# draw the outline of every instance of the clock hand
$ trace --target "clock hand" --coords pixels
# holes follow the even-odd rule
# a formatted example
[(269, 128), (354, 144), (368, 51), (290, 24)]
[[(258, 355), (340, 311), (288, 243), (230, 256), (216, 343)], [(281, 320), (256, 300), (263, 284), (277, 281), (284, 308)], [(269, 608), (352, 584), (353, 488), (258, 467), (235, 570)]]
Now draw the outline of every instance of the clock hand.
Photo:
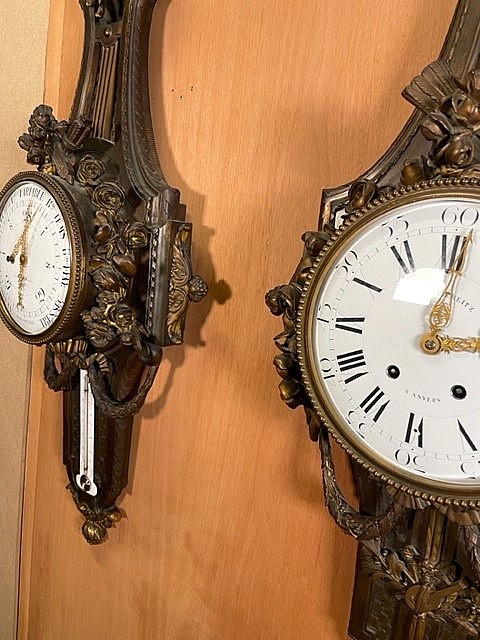
[(465, 266), (470, 245), (473, 239), (473, 231), (470, 231), (468, 235), (464, 238), (460, 252), (449, 272), (449, 277), (443, 291), (431, 310), (429, 316), (430, 333), (435, 334), (450, 323), (453, 307), (453, 299), (457, 282), (459, 278), (463, 273)]
[(446, 335), (435, 335), (433, 336), (428, 334), (422, 338), (421, 345), (424, 352), (430, 355), (436, 355), (441, 352), (465, 352), (476, 353), (480, 352), (480, 337), (453, 337)]
[(442, 292), (430, 311), (428, 320), (429, 326), (429, 331), (421, 336), (420, 341), (420, 345), (424, 353), (431, 355), (439, 353), (442, 349), (438, 335), (439, 331), (447, 326), (451, 320), (453, 308), (453, 301), (458, 279), (463, 274), (465, 267), (470, 246), (473, 240), (473, 229), (464, 238), (461, 249), (450, 270), (447, 282)]

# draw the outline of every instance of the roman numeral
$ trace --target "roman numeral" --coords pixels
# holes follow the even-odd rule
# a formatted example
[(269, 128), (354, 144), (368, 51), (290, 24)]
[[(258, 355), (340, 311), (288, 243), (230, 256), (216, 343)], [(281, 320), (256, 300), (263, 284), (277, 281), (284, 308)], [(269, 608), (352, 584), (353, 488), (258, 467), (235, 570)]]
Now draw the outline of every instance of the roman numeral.
[(335, 324), (336, 328), (358, 334), (362, 334), (362, 328), (355, 326), (357, 322), (358, 323), (363, 323), (366, 317), (347, 317), (341, 318), (337, 317)]
[(354, 277), (352, 281), (371, 290), (375, 292), (380, 293), (382, 292), (382, 289), (375, 285), (369, 282), (368, 282), (356, 277)]
[[(452, 246), (448, 247), (448, 237), (446, 234), (442, 234), (442, 241), (441, 264), (441, 268), (447, 271), (451, 270), (455, 261), (461, 237), (460, 235), (455, 235), (454, 240)], [(450, 255), (448, 254), (450, 249)]]
[(382, 404), (378, 403), (385, 397), (384, 393), (377, 385), (365, 398), (360, 404), (360, 406), (365, 412), (367, 414), (371, 411), (376, 409), (376, 412), (373, 416), (372, 420), (376, 423), (379, 418), (391, 400), (388, 400)]
[[(354, 351), (338, 355), (337, 359), (340, 371), (345, 372), (354, 369), (366, 367), (363, 350), (359, 349)], [(349, 383), (367, 374), (369, 371), (357, 371), (357, 372), (345, 379), (345, 383)]]
[[(394, 246), (389, 247), (403, 271), (407, 274), (413, 272), (415, 269), (415, 265), (411, 251), (411, 249), (408, 241), (406, 240), (400, 245), (400, 249)], [(405, 256), (401, 255), (405, 252)]]
[(471, 450), (475, 452), (479, 450), (477, 448), (476, 446), (459, 420), (457, 420), (458, 426), (462, 439), (462, 441), (466, 443)]
[(405, 442), (409, 444), (415, 443), (416, 447), (423, 448), (423, 417), (420, 418), (420, 421), (415, 424), (416, 415), (410, 412), (407, 429), (405, 437)]

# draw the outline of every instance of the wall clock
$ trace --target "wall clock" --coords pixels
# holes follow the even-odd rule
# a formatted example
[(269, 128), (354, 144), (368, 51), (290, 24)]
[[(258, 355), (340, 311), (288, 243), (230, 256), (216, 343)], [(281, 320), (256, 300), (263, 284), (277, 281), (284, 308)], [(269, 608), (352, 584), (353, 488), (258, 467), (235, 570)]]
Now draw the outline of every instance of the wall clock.
[(77, 89), (69, 121), (57, 121), (50, 107), (42, 104), (33, 111), (27, 131), (18, 141), (37, 171), (26, 171), (12, 178), (0, 193), (0, 315), (9, 330), (21, 340), (34, 345), (46, 345), (45, 378), (51, 389), (64, 392), (64, 460), (74, 501), (85, 519), (81, 530), (89, 544), (101, 543), (121, 516), (115, 502), (127, 483), (133, 416), (140, 410), (162, 359), (162, 347), (182, 343), (187, 309), (191, 301), (199, 301), (208, 291), (203, 280), (192, 273), (191, 250), (192, 224), (186, 221), (179, 191), (170, 186), (161, 171), (154, 143), (148, 93), (148, 39), (155, 0), (80, 0), (85, 22), (83, 57)]
[[(272, 313), (283, 316), (284, 329), (275, 339), (280, 352), (275, 358), (282, 399), (291, 407), (304, 406), (311, 438), (320, 445), (326, 503), (339, 527), (360, 540), (349, 630), (350, 637), (360, 640), (477, 639), (480, 632), (480, 404), (477, 382), (480, 377), (480, 136), (479, 2), (459, 1), (440, 59), (428, 66), (402, 93), (416, 108), (397, 141), (373, 167), (353, 183), (323, 193), (319, 231), (304, 233), (304, 254), (290, 282), (272, 289), (265, 298)], [(349, 505), (338, 487), (329, 439), (332, 435), (351, 456), (360, 498), (359, 510)]]

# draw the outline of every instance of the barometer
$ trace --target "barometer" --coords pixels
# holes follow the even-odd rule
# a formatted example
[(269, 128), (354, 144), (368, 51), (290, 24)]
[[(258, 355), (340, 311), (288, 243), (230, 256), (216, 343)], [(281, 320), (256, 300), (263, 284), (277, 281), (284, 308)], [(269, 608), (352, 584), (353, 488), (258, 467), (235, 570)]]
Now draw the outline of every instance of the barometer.
[(134, 416), (141, 408), (162, 359), (163, 347), (182, 343), (188, 303), (201, 300), (208, 290), (204, 281), (192, 272), (191, 255), (192, 225), (185, 218), (185, 207), (180, 204), (180, 192), (169, 185), (160, 167), (154, 141), (148, 93), (148, 41), (155, 0), (80, 0), (85, 22), (85, 36), (80, 76), (69, 120), (59, 122), (48, 105), (37, 106), (19, 143), (36, 169), (13, 177), (0, 193), (0, 315), (10, 332), (28, 344), (45, 346), (45, 379), (52, 390), (64, 392), (64, 461), (68, 474), (70, 491), (84, 519), (82, 530), (87, 542), (94, 544), (104, 541), (108, 531), (122, 516), (115, 503), (127, 483), (129, 455)]

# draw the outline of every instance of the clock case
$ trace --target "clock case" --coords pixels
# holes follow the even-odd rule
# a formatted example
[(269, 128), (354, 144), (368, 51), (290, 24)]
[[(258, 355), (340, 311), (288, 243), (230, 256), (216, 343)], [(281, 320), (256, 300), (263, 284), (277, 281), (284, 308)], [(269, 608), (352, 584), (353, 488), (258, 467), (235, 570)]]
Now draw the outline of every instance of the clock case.
[[(480, 506), (480, 493), (477, 486), (466, 483), (462, 484), (430, 479), (427, 475), (413, 474), (397, 465), (390, 464), (351, 434), (351, 430), (342, 426), (333, 402), (327, 397), (323, 397), (324, 391), (321, 372), (316, 364), (317, 356), (313, 345), (312, 330), (318, 314), (317, 300), (319, 292), (335, 266), (350, 253), (344, 247), (359, 238), (366, 227), (371, 228), (381, 224), (385, 216), (395, 214), (402, 207), (438, 201), (446, 196), (456, 199), (468, 198), (473, 204), (465, 213), (480, 218), (480, 182), (477, 177), (468, 175), (461, 178), (439, 176), (433, 179), (386, 190), (360, 209), (349, 214), (339, 228), (330, 230), (327, 241), (322, 241), (322, 247), (312, 263), (312, 267), (303, 273), (302, 286), (296, 317), (296, 353), (303, 385), (311, 406), (315, 413), (350, 456), (359, 461), (371, 474), (411, 495), (421, 496), (429, 500), (451, 506), (455, 501), (467, 508)], [(445, 349), (471, 351), (464, 338), (453, 338)], [(420, 350), (420, 338), (418, 338), (418, 349)]]
[[(37, 106), (30, 119), (28, 131), (19, 138), (19, 144), (27, 153), (27, 161), (37, 166), (39, 172), (67, 193), (85, 234), (83, 309), (52, 341), (47, 341), (44, 375), (51, 389), (63, 392), (64, 416), (63, 461), (68, 472), (70, 493), (85, 519), (82, 528), (84, 538), (93, 545), (106, 540), (108, 530), (123, 517), (115, 503), (128, 482), (128, 467), (134, 416), (141, 409), (162, 359), (163, 347), (182, 343), (187, 310), (191, 301), (199, 301), (208, 291), (204, 281), (193, 273), (191, 261), (192, 224), (185, 220), (185, 208), (180, 202), (180, 192), (169, 185), (160, 167), (153, 134), (148, 89), (148, 46), (151, 20), (156, 0), (79, 0), (85, 23), (83, 57), (75, 96), (69, 121), (58, 121), (48, 105)], [(97, 494), (78, 484), (81, 439), (80, 434), (80, 370), (86, 371), (94, 401), (94, 480)]]
[(281, 379), (279, 387), (282, 400), (292, 409), (303, 405), (311, 439), (318, 443), (321, 452), (324, 493), (329, 512), (342, 530), (359, 540), (349, 633), (355, 640), (470, 640), (480, 638), (480, 494), (464, 497), (438, 491), (433, 484), (428, 488), (404, 482), (392, 473), (382, 471), (349, 449), (359, 497), (359, 509), (352, 507), (345, 498), (337, 481), (328, 428), (309, 395), (298, 346), (302, 334), (301, 305), (302, 292), (322, 252), (341, 233), (337, 229), (375, 207), (399, 197), (411, 197), (413, 201), (418, 193), (439, 190), (446, 193), (465, 189), (480, 196), (480, 92), (480, 35), (480, 3), (461, 0), (458, 4), (440, 56), (407, 86), (402, 95), (416, 108), (403, 130), (385, 154), (367, 171), (354, 182), (323, 191), (318, 231), (305, 232), (303, 255), (289, 283), (276, 287), (267, 293), (266, 302), (272, 313), (283, 318), (283, 331), (274, 338), (279, 351), (273, 362)]

